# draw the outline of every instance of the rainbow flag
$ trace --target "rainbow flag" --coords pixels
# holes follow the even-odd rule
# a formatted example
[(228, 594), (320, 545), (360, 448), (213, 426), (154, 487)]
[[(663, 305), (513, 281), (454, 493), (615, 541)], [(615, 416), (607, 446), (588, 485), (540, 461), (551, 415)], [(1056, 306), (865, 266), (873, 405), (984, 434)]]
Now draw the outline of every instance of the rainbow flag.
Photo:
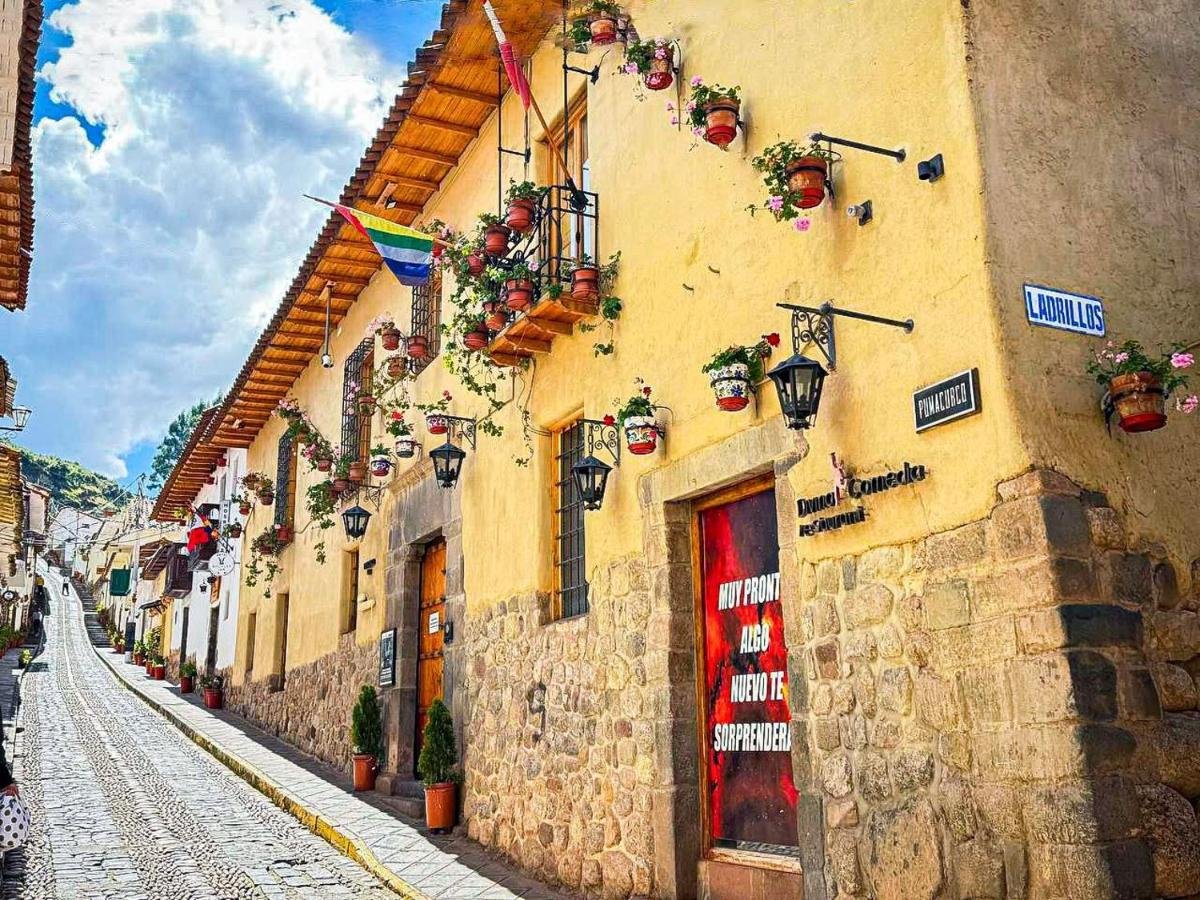
[(428, 282), (432, 265), (433, 237), (415, 229), (394, 223), (382, 218), (337, 204), (331, 204), (340, 214), (372, 243), (388, 267), (403, 285), (422, 285)]

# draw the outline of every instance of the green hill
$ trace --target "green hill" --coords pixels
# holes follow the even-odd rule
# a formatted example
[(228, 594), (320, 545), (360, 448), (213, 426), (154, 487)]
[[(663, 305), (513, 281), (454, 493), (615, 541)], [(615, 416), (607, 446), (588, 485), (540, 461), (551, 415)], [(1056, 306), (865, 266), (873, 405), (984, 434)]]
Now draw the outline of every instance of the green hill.
[(49, 455), (40, 454), (13, 444), (22, 453), (22, 474), (26, 479), (50, 490), (53, 498), (61, 505), (71, 506), (87, 511), (101, 511), (106, 503), (118, 503), (127, 494), (114, 480), (86, 468), (76, 462)]

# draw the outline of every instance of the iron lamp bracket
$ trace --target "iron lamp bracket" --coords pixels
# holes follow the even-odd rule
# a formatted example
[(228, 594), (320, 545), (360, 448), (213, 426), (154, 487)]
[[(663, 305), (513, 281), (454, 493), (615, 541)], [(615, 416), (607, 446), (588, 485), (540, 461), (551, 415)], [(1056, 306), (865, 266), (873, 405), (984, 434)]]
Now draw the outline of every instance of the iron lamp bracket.
[(617, 468), (620, 464), (621, 444), (618, 425), (614, 422), (610, 423), (600, 420), (585, 419), (580, 420), (586, 427), (587, 456), (595, 456), (597, 449), (605, 451)]
[(446, 434), (446, 442), (450, 443), (455, 436), (467, 442), (472, 450), (476, 450), (477, 419), (442, 414), (448, 424), (448, 430)]
[(885, 325), (901, 329), (910, 334), (915, 326), (912, 318), (901, 321), (834, 307), (833, 301), (826, 301), (818, 307), (810, 307), (779, 303), (778, 307), (788, 310), (792, 313), (791, 322), (793, 352), (798, 355), (807, 345), (815, 345), (827, 362), (831, 371), (836, 371), (837, 361), (834, 317), (838, 316)]

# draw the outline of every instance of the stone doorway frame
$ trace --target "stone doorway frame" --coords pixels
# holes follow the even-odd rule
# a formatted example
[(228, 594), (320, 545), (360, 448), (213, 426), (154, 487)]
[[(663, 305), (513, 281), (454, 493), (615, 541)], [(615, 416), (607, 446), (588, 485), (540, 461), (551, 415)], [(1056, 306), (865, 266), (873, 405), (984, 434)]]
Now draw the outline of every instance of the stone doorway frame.
[[(649, 683), (663, 686), (653, 712), (657, 761), (652, 810), (655, 854), (656, 895), (690, 899), (699, 895), (704, 844), (700, 768), (703, 763), (698, 709), (695, 586), (699, 574), (693, 569), (694, 502), (744, 482), (773, 475), (777, 514), (781, 581), (785, 602), (794, 608), (785, 612), (785, 637), (790, 648), (804, 647), (803, 635), (792, 633), (788, 625), (798, 620), (799, 588), (798, 530), (794, 494), (786, 475), (807, 453), (807, 444), (775, 417), (639, 478), (638, 495), (643, 522), (643, 548), (653, 589), (647, 673)], [(797, 806), (797, 827), (806, 897), (822, 900), (826, 895), (824, 872), (825, 856), (821, 798), (812, 792), (806, 721), (808, 702), (802, 651), (788, 653), (792, 708), (793, 779), (801, 793)], [(751, 877), (764, 878), (776, 872), (746, 868)]]

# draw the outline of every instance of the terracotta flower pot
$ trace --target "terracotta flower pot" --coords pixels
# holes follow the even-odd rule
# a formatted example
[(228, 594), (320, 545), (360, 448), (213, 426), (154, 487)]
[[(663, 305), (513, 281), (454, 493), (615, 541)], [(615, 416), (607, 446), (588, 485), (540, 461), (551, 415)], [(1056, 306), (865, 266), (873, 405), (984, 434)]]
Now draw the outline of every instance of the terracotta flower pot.
[(488, 329), (495, 332), (501, 331), (507, 326), (508, 322), (506, 313), (501, 310), (495, 310), (487, 315), (485, 319), (485, 323)]
[(315, 463), (317, 471), (324, 473), (331, 471), (332, 465), (332, 458), (318, 458)]
[(240, 504), (239, 507), (239, 514), (243, 516), (249, 516), (251, 512), (251, 508), (250, 504)]
[(532, 281), (525, 279), (511, 279), (506, 282), (505, 301), (508, 308), (515, 311), (523, 311), (531, 305), (534, 287)]
[(597, 267), (591, 266), (581, 266), (572, 271), (572, 296), (576, 301), (594, 303), (599, 299), (599, 289), (598, 285), (599, 271)]
[(650, 70), (644, 77), (644, 82), (647, 88), (654, 91), (664, 90), (673, 84), (673, 61), (674, 47), (665, 47), (668, 55), (665, 59), (655, 58), (651, 60)]
[(180, 675), (179, 688), (180, 692), (185, 694), (192, 693), (194, 688), (193, 677)]
[(498, 224), (489, 227), (485, 233), (485, 239), (484, 248), (486, 253), (492, 256), (502, 256), (507, 252), (510, 230), (507, 225)]
[(377, 776), (376, 759), (372, 756), (364, 754), (353, 754), (353, 783), (355, 792), (374, 790)]
[(352, 482), (360, 482), (366, 479), (367, 469), (365, 462), (360, 461), (354, 461), (349, 465), (348, 480)]
[(478, 351), (487, 347), (488, 343), (488, 334), (484, 323), (480, 322), (470, 331), (466, 332), (463, 336), (463, 342), (464, 346), (473, 351)]
[(738, 125), (738, 117), (740, 109), (740, 101), (732, 98), (721, 98), (707, 103), (704, 108), (706, 119), (705, 140), (719, 147), (724, 148), (736, 137)]
[(624, 420), (623, 426), (629, 451), (635, 455), (647, 455), (654, 452), (657, 446), (658, 432), (655, 418), (647, 416), (633, 416)]
[(436, 413), (428, 413), (426, 416), (426, 424), (428, 432), (432, 435), (441, 435), (446, 433), (449, 429), (449, 421), (445, 415)]
[(477, 276), (482, 274), (486, 265), (485, 261), (479, 250), (470, 254), (467, 258), (467, 268), (470, 275)]
[(152, 677), (154, 668), (153, 664), (150, 660), (146, 660), (143, 667), (145, 673), (148, 677)]
[(798, 195), (800, 209), (810, 209), (819, 206), (826, 197), (826, 181), (828, 174), (828, 161), (818, 156), (806, 156), (791, 161), (785, 167), (785, 174), (789, 191)]
[(428, 342), (427, 338), (422, 335), (412, 335), (408, 338), (407, 345), (407, 352), (409, 357), (413, 359), (420, 360), (424, 359), (429, 355)]
[(236, 539), (242, 537), (243, 529), (240, 524), (235, 524), (229, 527), (228, 533), (230, 537)]
[(453, 782), (446, 782), (425, 787), (426, 824), (431, 831), (447, 831), (453, 828), (455, 815), (455, 795), (456, 787)]
[(389, 377), (396, 379), (402, 378), (407, 374), (408, 366), (407, 359), (403, 356), (396, 355), (388, 358), (386, 371)]
[(165, 680), (166, 674), (166, 669), (165, 665), (154, 665), (152, 673), (153, 680), (159, 680), (157, 681)]
[(213, 710), (219, 710), (223, 708), (223, 693), (221, 689), (217, 688), (204, 687), (203, 692), (204, 704), (206, 708)]
[(415, 456), (418, 445), (417, 441), (410, 437), (400, 437), (395, 440), (394, 450), (397, 457), (407, 459)]
[(289, 526), (281, 525), (276, 527), (275, 532), (277, 538), (280, 542), (287, 543), (291, 542), (294, 536), (294, 530)]
[(143, 666), (145, 663), (145, 659), (144, 654), (138, 653), (134, 653), (134, 664), (137, 666)]
[(718, 408), (724, 411), (736, 412), (746, 408), (753, 389), (750, 378), (749, 367), (744, 364), (737, 363), (710, 371), (710, 383), (714, 391)]
[(338, 477), (332, 480), (331, 484), (334, 491), (339, 494), (346, 492), (349, 488), (349, 481), (345, 478)]
[(617, 39), (617, 21), (610, 16), (602, 15), (592, 19), (589, 23), (589, 28), (592, 43), (598, 46), (604, 46), (614, 43)]
[(517, 199), (509, 202), (505, 221), (508, 227), (519, 234), (524, 234), (533, 228), (533, 217), (536, 206), (535, 200), (523, 199)]
[(385, 457), (374, 457), (370, 463), (370, 470), (372, 475), (378, 477), (386, 477), (389, 473), (391, 469), (391, 460)]
[(273, 491), (260, 491), (257, 496), (260, 503), (265, 506), (270, 506), (274, 503), (275, 495)]
[(1110, 380), (1109, 391), (1111, 400), (1119, 417), (1119, 426), (1128, 433), (1139, 433), (1161, 429), (1167, 424), (1165, 405), (1166, 399), (1161, 380), (1151, 372), (1143, 372), (1118, 376)]
[(393, 327), (380, 332), (380, 335), (383, 348), (388, 351), (394, 351), (398, 350), (401, 338), (401, 334), (399, 330)]

